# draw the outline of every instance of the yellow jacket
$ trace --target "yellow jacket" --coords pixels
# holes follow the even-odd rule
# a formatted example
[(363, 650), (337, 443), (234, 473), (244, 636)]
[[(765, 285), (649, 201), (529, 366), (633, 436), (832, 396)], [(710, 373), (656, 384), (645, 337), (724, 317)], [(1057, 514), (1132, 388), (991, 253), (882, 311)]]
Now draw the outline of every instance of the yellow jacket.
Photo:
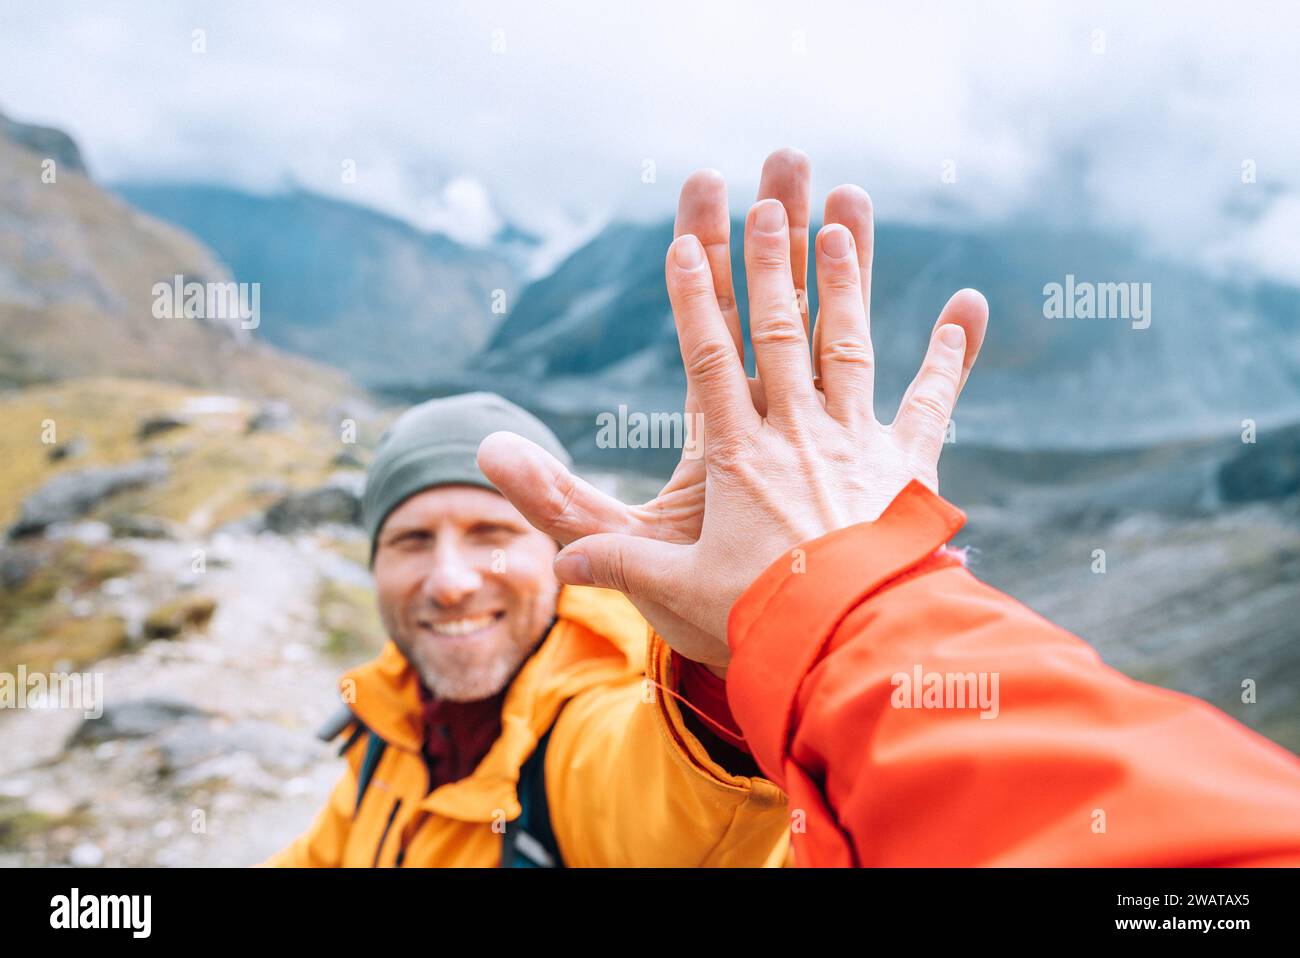
[(654, 683), (673, 687), (669, 649), (623, 596), (612, 591), (565, 586), (559, 597), (557, 622), (511, 683), (502, 708), (502, 733), (471, 775), (426, 793), (427, 774), (422, 755), (421, 711), (416, 673), (391, 641), (376, 659), (346, 674), (339, 685), (356, 719), (388, 742), (359, 809), (353, 812), (366, 736), (357, 736), (347, 750), (348, 769), (308, 831), (265, 864), (294, 867), (395, 867), (406, 867), (499, 865), (505, 824), (521, 814), (516, 791), (520, 770), (541, 736), (555, 723), (545, 761), (546, 794), (555, 837), (565, 865), (572, 867), (643, 866), (778, 866), (791, 864), (787, 796), (768, 779), (732, 775), (715, 762), (683, 722), (677, 702)]

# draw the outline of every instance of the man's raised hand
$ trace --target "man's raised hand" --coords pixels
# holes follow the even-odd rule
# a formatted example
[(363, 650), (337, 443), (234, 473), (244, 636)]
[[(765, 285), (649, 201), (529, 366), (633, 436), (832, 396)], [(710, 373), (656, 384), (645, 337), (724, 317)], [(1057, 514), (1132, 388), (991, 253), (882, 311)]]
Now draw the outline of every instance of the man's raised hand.
[[(482, 446), (479, 461), (484, 472), (535, 526), (564, 544), (598, 532), (618, 532), (689, 544), (698, 538), (703, 518), (706, 470), (697, 448), (686, 449), (667, 484), (652, 501), (632, 507), (596, 490), (534, 444), (509, 436), (492, 438)], [(701, 170), (688, 177), (681, 190), (673, 235), (698, 237), (707, 257), (714, 294), (738, 358), (743, 360), (743, 342), (731, 268), (730, 217), (725, 181), (717, 171)], [(791, 279), (806, 316), (809, 202), (811, 172), (808, 158), (798, 150), (779, 149), (767, 157), (762, 170), (757, 198), (777, 200), (791, 213), (790, 247)], [(682, 654), (707, 664), (721, 675), (728, 657), (714, 638), (647, 597), (628, 595), (660, 635)], [(871, 209), (864, 193), (853, 196), (836, 191), (826, 205), (827, 221), (846, 223), (859, 235), (870, 257)], [(688, 424), (699, 420), (699, 406), (688, 384), (685, 408)], [(760, 379), (748, 380), (756, 409), (766, 408)]]
[(555, 563), (562, 581), (623, 590), (677, 651), (721, 670), (730, 656), (725, 633), (729, 607), (764, 568), (794, 546), (834, 529), (875, 518), (912, 477), (937, 488), (937, 462), (953, 406), (978, 352), (987, 323), (987, 305), (977, 292), (956, 293), (940, 313), (922, 366), (891, 425), (878, 423), (873, 410), (873, 355), (869, 330), (871, 207), (864, 191), (843, 186), (832, 193), (815, 250), (821, 307), (815, 339), (823, 398), (814, 387), (805, 318), (799, 308), (800, 224), (777, 198), (759, 200), (746, 220), (745, 256), (758, 382), (746, 379), (741, 360), (728, 257), (719, 257), (718, 230), (700, 222), (703, 238), (679, 226), (665, 269), (688, 382), (688, 412), (698, 409), (704, 421), (703, 460), (684, 461), (662, 494), (646, 506), (629, 507), (595, 491), (530, 443), (502, 433), (489, 437), (480, 448), (479, 464), (494, 483), (536, 526), (568, 544)]

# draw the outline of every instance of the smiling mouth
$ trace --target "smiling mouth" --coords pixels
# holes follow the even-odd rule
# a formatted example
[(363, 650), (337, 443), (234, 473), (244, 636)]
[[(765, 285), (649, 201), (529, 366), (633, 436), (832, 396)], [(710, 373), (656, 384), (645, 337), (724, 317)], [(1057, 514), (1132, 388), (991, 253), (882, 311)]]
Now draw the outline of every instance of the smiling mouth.
[(505, 610), (499, 610), (480, 615), (443, 619), (437, 621), (421, 619), (418, 624), (435, 635), (446, 638), (465, 638), (484, 631), (505, 618)]

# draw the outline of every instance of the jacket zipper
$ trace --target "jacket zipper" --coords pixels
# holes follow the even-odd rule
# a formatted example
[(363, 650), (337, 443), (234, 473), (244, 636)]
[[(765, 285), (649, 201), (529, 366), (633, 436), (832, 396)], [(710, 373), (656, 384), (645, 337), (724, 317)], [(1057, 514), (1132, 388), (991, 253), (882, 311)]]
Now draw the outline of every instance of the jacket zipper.
[(425, 821), (429, 816), (429, 812), (418, 809), (401, 832), (400, 844), (395, 863), (396, 867), (402, 867), (409, 847), (415, 840)]
[[(407, 827), (403, 829), (403, 834), (395, 860), (395, 866), (401, 868), (403, 865), (409, 843), (413, 842), (428, 813), (418, 809), (414, 817)], [(425, 793), (426, 797), (432, 790), (432, 776), (426, 761), (425, 764), (426, 784)], [(442, 726), (442, 731), (446, 735), (446, 726)], [(408, 842), (406, 837), (408, 833), (410, 837)]]
[(374, 858), (372, 863), (372, 867), (379, 867), (379, 860), (389, 832), (400, 808), (402, 799), (398, 798), (391, 811), (376, 848)]

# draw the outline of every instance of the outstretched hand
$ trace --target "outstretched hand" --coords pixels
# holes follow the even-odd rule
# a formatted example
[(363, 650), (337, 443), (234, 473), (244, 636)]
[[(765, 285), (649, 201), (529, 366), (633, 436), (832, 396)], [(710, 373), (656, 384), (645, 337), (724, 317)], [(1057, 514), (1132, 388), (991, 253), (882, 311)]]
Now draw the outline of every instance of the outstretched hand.
[[(479, 459), (482, 470), (534, 525), (563, 544), (594, 533), (620, 532), (687, 544), (698, 539), (704, 512), (706, 471), (698, 443), (688, 445), (667, 484), (654, 499), (641, 505), (627, 505), (597, 490), (534, 444), (501, 439), (485, 445)], [(743, 335), (732, 275), (730, 240), (731, 219), (725, 182), (717, 171), (701, 170), (687, 178), (680, 193), (673, 235), (696, 235), (704, 249), (716, 298), (738, 357), (743, 361)], [(781, 149), (767, 156), (761, 174), (757, 198), (779, 201), (790, 215), (790, 275), (805, 327), (807, 323), (808, 224), (810, 216), (811, 170), (807, 156), (797, 150)], [(721, 675), (725, 668), (725, 658), (717, 659), (717, 640), (646, 597), (629, 596), (653, 627), (682, 654), (703, 662)], [(841, 223), (853, 231), (868, 265), (870, 260), (872, 225), (870, 202), (863, 191), (847, 187), (834, 191), (826, 202), (825, 221)], [(699, 422), (699, 407), (689, 383), (685, 405), (687, 424)], [(748, 380), (755, 408), (766, 408), (760, 377)]]
[(874, 519), (912, 477), (937, 489), (937, 463), (953, 406), (979, 350), (987, 321), (987, 305), (976, 291), (960, 291), (942, 309), (923, 365), (890, 426), (877, 423), (873, 410), (873, 361), (868, 319), (872, 231), (871, 202), (860, 188), (840, 187), (829, 196), (816, 251), (820, 311), (814, 339), (822, 392), (814, 387), (804, 290), (807, 257), (808, 167), (802, 154), (781, 150), (765, 163), (760, 199), (747, 217), (744, 246), (757, 377), (747, 380), (742, 365), (743, 348), (731, 277), (725, 188), (716, 173), (696, 173), (684, 187), (665, 271), (688, 381), (686, 412), (702, 414), (703, 458), (684, 457), (660, 496), (642, 506), (627, 506), (589, 486), (537, 446), (513, 434), (495, 433), (480, 446), (479, 463), (485, 474), (536, 527), (566, 544), (555, 563), (562, 581), (617, 589), (627, 594), (661, 635), (682, 654), (722, 672), (729, 658), (725, 626), (731, 605), (766, 566), (792, 547), (837, 528)]

